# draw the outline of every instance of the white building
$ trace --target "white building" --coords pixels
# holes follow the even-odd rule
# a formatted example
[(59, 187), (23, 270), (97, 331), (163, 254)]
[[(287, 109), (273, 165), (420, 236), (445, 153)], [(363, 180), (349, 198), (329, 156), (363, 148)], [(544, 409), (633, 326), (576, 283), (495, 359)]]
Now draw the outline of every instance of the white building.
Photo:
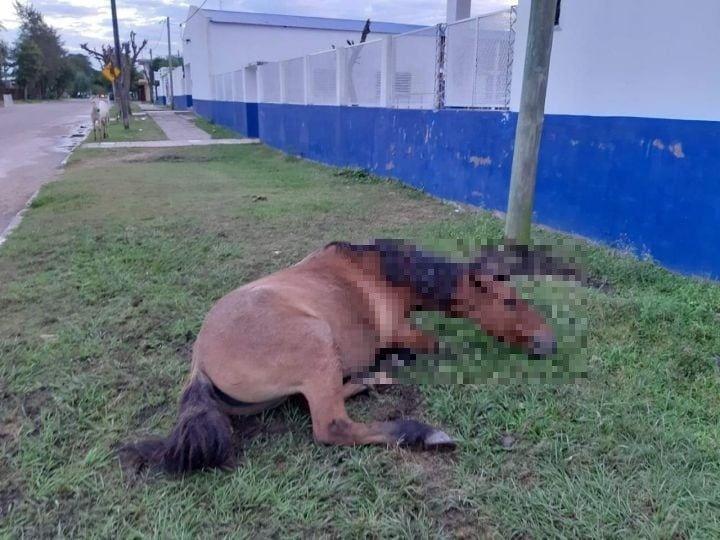
[[(720, 1), (714, 0), (561, 0), (559, 20), (554, 35), (546, 107), (546, 114), (639, 117), (690, 120), (720, 120), (720, 9)], [(529, 22), (530, 0), (519, 0), (516, 33), (511, 110), (518, 111)]]
[(184, 66), (178, 66), (173, 68), (172, 73), (172, 89), (169, 75), (170, 71), (167, 67), (161, 67), (154, 75), (154, 79), (160, 83), (155, 90), (156, 101), (164, 105), (169, 105), (169, 95), (175, 96), (174, 103), (176, 108), (181, 109), (186, 109), (192, 105), (191, 91), (186, 86), (190, 83), (185, 76)]
[[(347, 44), (347, 40), (359, 42), (365, 21), (355, 20), (225, 11), (200, 9), (191, 5), (182, 38), (185, 78), (185, 91), (192, 95), (193, 101), (214, 99), (212, 76), (237, 71), (260, 62), (275, 61), (328, 49)], [(408, 32), (422, 27), (419, 26), (371, 21), (371, 35), (373, 39), (383, 36)]]

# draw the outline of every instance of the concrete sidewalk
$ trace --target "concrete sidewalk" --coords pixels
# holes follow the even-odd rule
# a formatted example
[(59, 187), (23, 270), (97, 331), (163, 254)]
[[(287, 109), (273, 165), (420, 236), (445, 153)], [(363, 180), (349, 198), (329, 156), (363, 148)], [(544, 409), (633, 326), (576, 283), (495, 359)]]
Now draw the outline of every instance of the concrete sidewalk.
[(147, 113), (158, 125), (165, 133), (169, 140), (177, 141), (184, 140), (202, 140), (211, 139), (211, 135), (196, 126), (193, 122), (195, 114), (186, 112), (179, 112), (168, 110), (148, 110)]
[(195, 146), (224, 145), (253, 144), (259, 144), (261, 140), (252, 138), (240, 138), (238, 139), (233, 139), (173, 140), (145, 141), (119, 142), (85, 143), (83, 148), (157, 148), (172, 147)]
[(190, 111), (175, 111), (149, 104), (139, 104), (140, 108), (153, 119), (167, 136), (169, 140), (113, 142), (85, 143), (82, 147), (89, 148), (155, 148), (216, 145), (259, 144), (259, 139), (244, 138), (228, 139), (212, 139), (209, 134), (196, 126), (193, 121), (196, 116)]

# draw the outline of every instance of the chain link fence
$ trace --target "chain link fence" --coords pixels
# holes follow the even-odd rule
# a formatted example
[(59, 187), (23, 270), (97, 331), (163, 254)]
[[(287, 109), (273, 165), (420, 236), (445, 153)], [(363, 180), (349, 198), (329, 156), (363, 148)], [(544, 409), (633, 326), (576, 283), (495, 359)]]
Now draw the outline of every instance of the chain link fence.
[(276, 103), (281, 103), (280, 80), (281, 82), (280, 71), (280, 64), (277, 62), (269, 62), (258, 66), (258, 88), (259, 86), (258, 99), (261, 102)]
[(505, 109), (509, 106), (514, 42), (514, 33), (515, 12), (514, 8), (507, 11), (448, 24), (445, 30), (445, 91), (444, 100), (445, 106), (490, 109)]
[(301, 57), (280, 62), (280, 68), (284, 92), (282, 102), (292, 104), (305, 104), (305, 59)]
[(247, 69), (211, 76), (211, 91), (214, 99), (224, 101), (249, 101), (250, 96), (260, 102), (298, 104), (339, 105), (417, 109), (452, 108), (467, 108), (507, 110), (510, 102), (512, 67), (514, 51), (516, 11), (515, 7), (504, 11), (447, 24), (442, 24), (403, 34), (277, 62), (258, 64), (256, 73), (246, 82)]
[(335, 50), (332, 50), (314, 54), (308, 56), (308, 69), (307, 76), (309, 77), (308, 86), (309, 95), (308, 100), (309, 104), (326, 105), (333, 105), (337, 103), (337, 55)]
[(344, 98), (345, 105), (376, 107), (380, 106), (381, 88), (381, 74), (383, 45), (382, 41), (378, 40), (351, 46), (344, 50), (346, 71), (344, 80), (346, 84)]
[(438, 75), (438, 50), (441, 46), (442, 26), (438, 25), (429, 28), (392, 37), (392, 44), (393, 78), (391, 107), (414, 109), (431, 109), (436, 107), (438, 87), (437, 81)]

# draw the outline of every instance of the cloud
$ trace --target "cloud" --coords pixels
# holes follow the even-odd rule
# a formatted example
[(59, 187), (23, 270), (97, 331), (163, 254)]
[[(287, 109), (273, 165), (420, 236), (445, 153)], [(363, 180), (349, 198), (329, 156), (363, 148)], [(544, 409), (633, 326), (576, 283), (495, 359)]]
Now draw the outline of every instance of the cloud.
[[(365, 2), (350, 2), (346, 0), (261, 0), (207, 0), (205, 7), (211, 9), (281, 13), (285, 14), (358, 19), (370, 18), (377, 21), (423, 24), (435, 24), (444, 21), (446, 5), (445, 0), (369, 0)], [(80, 52), (79, 44), (86, 42), (93, 48), (112, 41), (112, 31), (109, 2), (105, 0), (86, 0), (80, 5), (74, 0), (33, 0), (33, 4), (44, 16), (46, 21), (58, 30), (67, 49), (71, 52)], [(156, 56), (167, 51), (167, 39), (164, 28), (164, 19), (169, 16), (171, 21), (171, 39), (173, 52), (181, 48), (181, 29), (179, 24), (187, 18), (190, 5), (199, 5), (203, 0), (154, 0), (123, 0), (118, 7), (119, 28), (121, 40), (127, 40), (130, 31), (135, 31), (140, 42), (145, 38)], [(0, 33), (0, 38), (11, 42), (16, 38), (18, 23), (10, 0), (0, 0), (0, 20), (9, 30)], [(518, 0), (474, 0), (472, 14), (476, 15), (493, 11), (515, 4)]]

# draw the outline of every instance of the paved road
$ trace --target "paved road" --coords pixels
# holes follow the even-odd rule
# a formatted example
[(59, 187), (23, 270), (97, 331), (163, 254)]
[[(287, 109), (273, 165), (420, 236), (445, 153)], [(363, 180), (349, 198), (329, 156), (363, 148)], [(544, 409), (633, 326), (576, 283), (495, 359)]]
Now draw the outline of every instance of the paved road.
[(4, 232), (13, 219), (24, 207), (30, 198), (41, 185), (55, 179), (59, 171), (60, 166), (73, 146), (83, 138), (71, 136), (83, 132), (85, 126), (89, 125), (90, 104), (88, 100), (66, 100), (58, 102), (31, 104), (19, 104), (9, 107), (0, 107), (0, 241)]

